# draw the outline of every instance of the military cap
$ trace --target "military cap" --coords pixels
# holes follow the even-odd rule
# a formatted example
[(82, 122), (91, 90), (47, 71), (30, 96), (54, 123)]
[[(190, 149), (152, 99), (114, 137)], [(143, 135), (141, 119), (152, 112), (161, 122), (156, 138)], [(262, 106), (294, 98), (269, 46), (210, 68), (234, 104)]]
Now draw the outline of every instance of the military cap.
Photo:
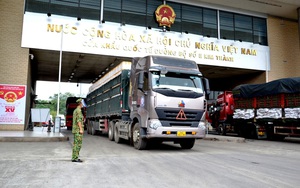
[(81, 103), (82, 99), (83, 98), (80, 98), (76, 100), (76, 103)]

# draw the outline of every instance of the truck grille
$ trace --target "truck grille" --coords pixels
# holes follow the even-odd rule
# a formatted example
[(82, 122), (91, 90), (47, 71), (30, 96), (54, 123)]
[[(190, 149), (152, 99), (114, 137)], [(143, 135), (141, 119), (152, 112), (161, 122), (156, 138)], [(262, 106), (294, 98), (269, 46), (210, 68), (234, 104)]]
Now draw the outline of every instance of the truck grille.
[(180, 108), (174, 109), (156, 108), (157, 116), (158, 114), (158, 119), (162, 122), (163, 126), (191, 126), (193, 127), (198, 126), (200, 120), (204, 112), (204, 110), (200, 110), (183, 109), (184, 114), (187, 119), (185, 120), (180, 120), (176, 119), (180, 111)]

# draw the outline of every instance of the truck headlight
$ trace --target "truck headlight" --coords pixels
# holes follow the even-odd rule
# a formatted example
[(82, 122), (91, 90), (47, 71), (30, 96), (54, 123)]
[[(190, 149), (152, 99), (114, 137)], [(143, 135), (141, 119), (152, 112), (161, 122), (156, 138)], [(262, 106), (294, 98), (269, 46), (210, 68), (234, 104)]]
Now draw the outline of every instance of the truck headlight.
[(200, 121), (198, 125), (198, 127), (202, 129), (202, 130), (206, 130), (206, 126), (205, 122), (201, 121)]
[(161, 122), (158, 120), (150, 120), (149, 125), (149, 126), (151, 129), (155, 129), (155, 131), (158, 127), (162, 126)]

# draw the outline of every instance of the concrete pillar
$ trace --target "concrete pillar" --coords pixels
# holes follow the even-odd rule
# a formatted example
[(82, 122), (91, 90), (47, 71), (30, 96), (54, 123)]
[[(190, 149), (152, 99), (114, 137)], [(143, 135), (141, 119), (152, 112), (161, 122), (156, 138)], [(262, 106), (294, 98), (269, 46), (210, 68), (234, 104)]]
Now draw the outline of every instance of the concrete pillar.
[(299, 41), (299, 48), (300, 46), (300, 6), (297, 10), (298, 14), (298, 27)]

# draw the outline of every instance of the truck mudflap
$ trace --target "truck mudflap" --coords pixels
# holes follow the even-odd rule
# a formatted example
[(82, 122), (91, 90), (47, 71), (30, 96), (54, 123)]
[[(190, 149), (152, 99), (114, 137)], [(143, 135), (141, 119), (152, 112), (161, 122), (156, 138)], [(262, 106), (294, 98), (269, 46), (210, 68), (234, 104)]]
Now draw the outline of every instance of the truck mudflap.
[(147, 133), (148, 134), (144, 136), (147, 138), (194, 138), (201, 139), (205, 137), (206, 135), (206, 127), (203, 125), (196, 127), (189, 127), (191, 128), (183, 127), (179, 127), (181, 126), (175, 127), (158, 127), (155, 131), (155, 129), (148, 128)]
[(267, 139), (267, 132), (265, 128), (265, 126), (256, 125), (256, 129), (257, 139)]

